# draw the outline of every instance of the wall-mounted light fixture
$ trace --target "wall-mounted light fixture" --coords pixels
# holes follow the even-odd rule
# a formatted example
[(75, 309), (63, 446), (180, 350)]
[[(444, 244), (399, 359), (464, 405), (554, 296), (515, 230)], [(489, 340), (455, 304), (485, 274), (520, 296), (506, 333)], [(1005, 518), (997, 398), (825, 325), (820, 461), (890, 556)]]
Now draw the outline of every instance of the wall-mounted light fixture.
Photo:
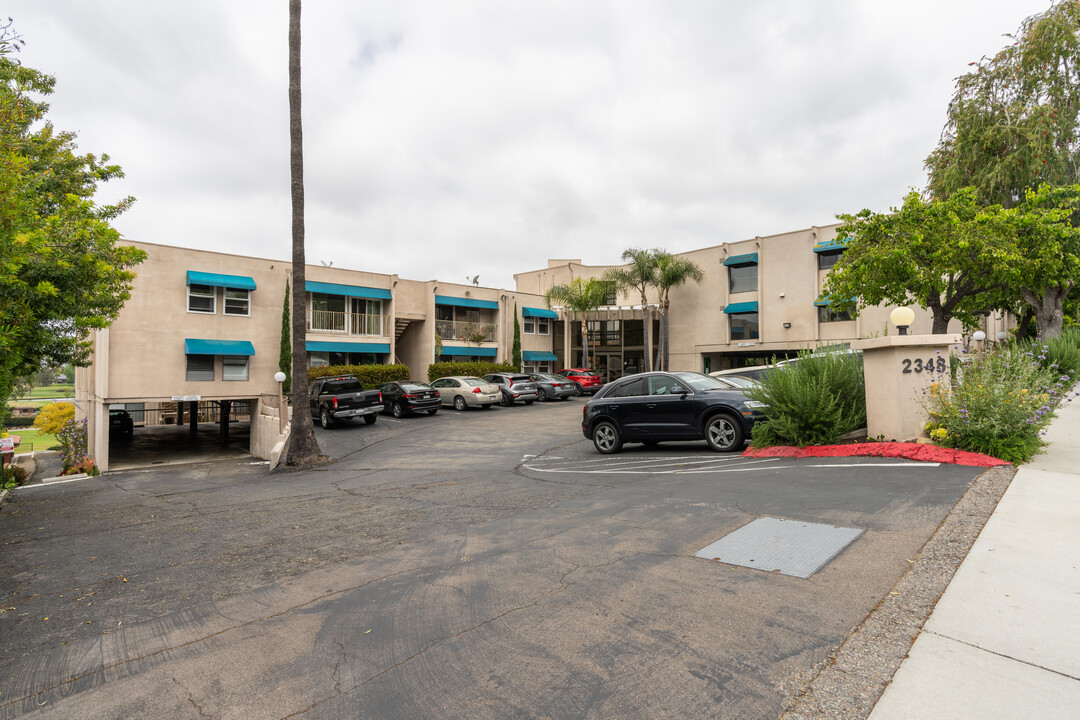
[(789, 322), (785, 322), (784, 321), (783, 326), (786, 329), (790, 329), (791, 325), (791, 323)]

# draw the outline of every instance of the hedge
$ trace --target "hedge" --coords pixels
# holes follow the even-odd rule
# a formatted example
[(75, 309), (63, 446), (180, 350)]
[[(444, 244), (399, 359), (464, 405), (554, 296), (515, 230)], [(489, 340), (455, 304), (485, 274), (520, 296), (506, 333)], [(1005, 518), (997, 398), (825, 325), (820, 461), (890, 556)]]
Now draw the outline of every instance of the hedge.
[(359, 380), (365, 389), (375, 389), (387, 382), (407, 380), (411, 379), (409, 367), (403, 364), (389, 365), (375, 364), (373, 365), (345, 365), (312, 367), (307, 370), (309, 383), (317, 378), (330, 376), (347, 375), (355, 375)]
[(496, 363), (476, 361), (453, 361), (451, 362), (439, 362), (431, 364), (428, 369), (428, 381), (447, 376), (481, 376), (492, 373), (501, 372), (509, 372), (516, 373), (520, 370), (511, 363)]

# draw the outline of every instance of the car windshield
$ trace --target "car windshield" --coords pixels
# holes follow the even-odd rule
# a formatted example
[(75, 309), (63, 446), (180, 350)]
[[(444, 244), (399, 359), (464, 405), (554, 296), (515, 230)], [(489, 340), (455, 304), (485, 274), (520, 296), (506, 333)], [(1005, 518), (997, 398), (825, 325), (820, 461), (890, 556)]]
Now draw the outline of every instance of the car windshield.
[(464, 378), (464, 380), (468, 385), (476, 387), (488, 384), (488, 382), (480, 378), (471, 377), (469, 378)]
[(694, 389), (703, 391), (716, 390), (726, 390), (731, 389), (731, 387), (715, 378), (700, 373), (683, 371), (671, 373), (676, 377), (689, 385)]
[(324, 394), (329, 393), (333, 393), (354, 392), (362, 390), (362, 387), (358, 380), (342, 380), (328, 381), (324, 386), (322, 391)]
[(736, 375), (730, 375), (728, 376), (722, 376), (718, 379), (725, 381), (735, 386), (743, 388), (752, 388), (757, 387), (761, 384), (752, 378)]

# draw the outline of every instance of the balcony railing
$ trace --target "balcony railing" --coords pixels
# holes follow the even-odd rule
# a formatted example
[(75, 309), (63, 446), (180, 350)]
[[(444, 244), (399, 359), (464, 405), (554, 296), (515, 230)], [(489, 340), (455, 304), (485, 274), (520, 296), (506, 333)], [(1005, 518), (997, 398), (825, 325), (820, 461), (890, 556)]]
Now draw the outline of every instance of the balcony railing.
[(389, 315), (350, 313), (335, 311), (313, 310), (308, 314), (307, 331), (341, 333), (356, 336), (371, 336), (388, 337), (387, 330), (389, 326)]
[(436, 331), (442, 340), (470, 342), (474, 343), (487, 342), (494, 342), (496, 338), (496, 323), (461, 321), (436, 320)]

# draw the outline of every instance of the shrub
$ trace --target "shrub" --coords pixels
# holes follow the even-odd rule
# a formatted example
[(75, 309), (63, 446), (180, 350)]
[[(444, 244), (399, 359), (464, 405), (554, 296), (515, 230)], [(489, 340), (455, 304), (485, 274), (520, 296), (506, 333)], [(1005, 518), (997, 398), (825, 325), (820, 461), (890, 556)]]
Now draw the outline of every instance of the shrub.
[(497, 372), (520, 372), (512, 363), (497, 363), (474, 361), (466, 361), (464, 362), (440, 362), (431, 364), (428, 369), (427, 378), (429, 382), (440, 377), (451, 376), (480, 376)]
[(755, 424), (752, 439), (753, 446), (833, 444), (850, 431), (866, 426), (865, 388), (861, 354), (842, 352), (813, 353), (802, 351), (795, 362), (762, 375), (760, 388), (749, 390), (750, 397), (768, 405), (763, 411), (765, 419)]
[(48, 434), (55, 435), (59, 433), (66, 423), (74, 419), (74, 404), (66, 402), (53, 402), (43, 407), (33, 421), (33, 426)]
[(948, 382), (931, 383), (923, 405), (929, 415), (927, 429), (932, 439), (939, 445), (986, 454), (1013, 463), (1027, 462), (1041, 446), (1040, 437), (1053, 416), (1055, 407), (1065, 398), (1070, 379), (1048, 363), (1046, 353), (1036, 354), (1035, 350), (1045, 349), (1045, 345), (1030, 346), (1022, 343), (994, 350), (961, 365)]
[(22, 466), (12, 463), (10, 464), (5, 462), (3, 467), (4, 471), (4, 478), (2, 483), (0, 483), (0, 490), (8, 489), (25, 483), (27, 478), (27, 471)]
[(1041, 366), (1060, 375), (1066, 376), (1075, 381), (1080, 375), (1080, 328), (1072, 325), (1059, 335), (1044, 342), (1031, 343), (1027, 348), (1035, 357)]
[(93, 459), (87, 455), (87, 420), (76, 421), (72, 419), (67, 422), (56, 435), (60, 443), (63, 461), (63, 468), (62, 475), (84, 472), (94, 475), (99, 474)]
[(308, 369), (308, 383), (319, 377), (343, 375), (353, 375), (357, 377), (365, 389), (375, 389), (387, 382), (411, 379), (409, 367), (403, 364), (388, 365), (377, 364), (373, 365), (347, 365), (314, 367)]

